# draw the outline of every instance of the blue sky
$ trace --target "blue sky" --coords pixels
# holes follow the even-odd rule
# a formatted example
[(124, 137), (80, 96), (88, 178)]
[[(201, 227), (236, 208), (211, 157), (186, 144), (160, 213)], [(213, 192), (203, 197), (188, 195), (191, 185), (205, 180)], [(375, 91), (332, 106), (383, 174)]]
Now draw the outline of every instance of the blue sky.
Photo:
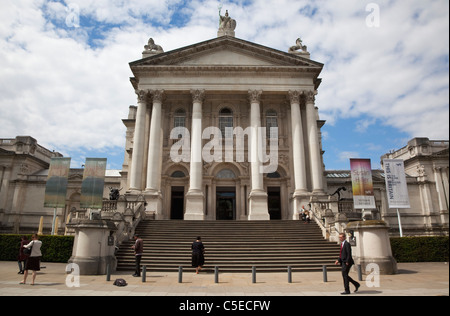
[(311, 58), (325, 65), (316, 101), (320, 117), (328, 123), (322, 128), (325, 165), (328, 170), (349, 169), (349, 158), (371, 158), (373, 168), (380, 168), (380, 155), (405, 146), (412, 137), (428, 137), (435, 140), (449, 139), (449, 2), (445, 0), (392, 0), (374, 1), (348, 0), (318, 1), (306, 0), (222, 1), (199, 0), (189, 1), (73, 0), (69, 1), (29, 0), (0, 0), (0, 114), (1, 138), (13, 138), (18, 135), (30, 135), (46, 148), (58, 151), (72, 158), (72, 168), (81, 167), (86, 157), (108, 157), (108, 169), (121, 169), (124, 155), (125, 129), (121, 120), (128, 116), (128, 106), (136, 104), (136, 97), (128, 80), (132, 75), (128, 63), (141, 58), (141, 52), (150, 36), (167, 51), (215, 38), (217, 34), (219, 3), (237, 20), (236, 37), (284, 51), (295, 43), (296, 38), (301, 37), (311, 54)]

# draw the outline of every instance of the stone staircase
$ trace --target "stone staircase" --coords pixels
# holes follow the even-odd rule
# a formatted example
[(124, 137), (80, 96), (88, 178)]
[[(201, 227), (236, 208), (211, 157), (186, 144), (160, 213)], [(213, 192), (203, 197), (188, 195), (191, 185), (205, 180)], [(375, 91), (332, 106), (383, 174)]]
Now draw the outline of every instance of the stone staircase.
[[(144, 253), (141, 264), (146, 265), (148, 271), (167, 271), (176, 272), (181, 265), (184, 271), (195, 271), (191, 266), (191, 245), (197, 236), (201, 236), (206, 250), (204, 271), (214, 271), (214, 267), (218, 266), (221, 272), (252, 272), (252, 266), (256, 266), (257, 272), (286, 272), (289, 265), (293, 271), (321, 271), (324, 264), (330, 271), (339, 269), (333, 264), (339, 255), (339, 246), (335, 243), (329, 242), (324, 239), (318, 226), (313, 222), (306, 224), (300, 221), (163, 221), (146, 220), (140, 223), (136, 229), (136, 233), (144, 240)], [(117, 271), (134, 271), (134, 256), (131, 248), (133, 241), (123, 243), (117, 254), (118, 264)]]

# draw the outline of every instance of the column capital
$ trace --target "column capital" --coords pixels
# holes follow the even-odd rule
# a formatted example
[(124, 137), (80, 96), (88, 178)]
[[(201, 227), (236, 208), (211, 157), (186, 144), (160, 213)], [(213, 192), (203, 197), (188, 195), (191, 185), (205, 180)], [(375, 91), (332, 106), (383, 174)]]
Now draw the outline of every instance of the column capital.
[(248, 90), (249, 98), (250, 102), (253, 103), (259, 103), (261, 99), (261, 96), (263, 91), (261, 90)]
[(304, 94), (306, 98), (306, 102), (309, 103), (315, 103), (315, 95), (318, 93), (315, 91), (304, 91), (303, 94)]
[(165, 91), (161, 89), (162, 90), (150, 90), (149, 92), (153, 99), (153, 102), (158, 102), (162, 103), (163, 100), (165, 96)]
[(205, 90), (203, 89), (193, 89), (190, 91), (193, 99), (193, 102), (196, 102), (203, 103), (205, 96)]
[(289, 90), (288, 94), (292, 105), (292, 103), (300, 103), (300, 99), (302, 95), (302, 91), (296, 90)]
[(144, 90), (136, 89), (135, 92), (138, 98), (138, 102), (141, 103), (146, 103), (148, 98), (148, 94), (149, 92), (148, 90)]

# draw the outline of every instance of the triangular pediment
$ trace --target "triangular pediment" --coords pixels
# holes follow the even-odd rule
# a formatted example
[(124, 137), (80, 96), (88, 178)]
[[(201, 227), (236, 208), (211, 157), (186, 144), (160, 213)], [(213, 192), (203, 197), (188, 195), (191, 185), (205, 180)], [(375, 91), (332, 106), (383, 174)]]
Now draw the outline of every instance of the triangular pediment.
[(130, 63), (131, 69), (135, 69), (145, 66), (213, 66), (246, 67), (304, 67), (309, 69), (313, 68), (320, 72), (324, 65), (301, 56), (284, 52), (247, 41), (228, 36), (224, 36), (218, 38), (149, 57)]

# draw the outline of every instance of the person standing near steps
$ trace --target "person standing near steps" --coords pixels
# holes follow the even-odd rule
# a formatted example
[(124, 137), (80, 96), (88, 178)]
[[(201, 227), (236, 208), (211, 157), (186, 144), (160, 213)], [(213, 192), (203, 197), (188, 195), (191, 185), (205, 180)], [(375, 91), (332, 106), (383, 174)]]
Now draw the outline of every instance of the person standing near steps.
[(38, 241), (38, 235), (33, 233), (32, 237), (32, 241), (28, 244), (23, 247), (26, 248), (31, 249), (31, 253), (29, 257), (26, 261), (24, 271), (24, 276), (23, 281), (19, 283), (22, 284), (26, 284), (26, 282), (28, 275), (28, 270), (32, 270), (32, 280), (31, 285), (34, 285), (36, 277), (37, 271), (40, 271), (40, 260), (42, 255), (41, 250), (42, 243), (39, 239)]
[(133, 275), (133, 277), (139, 277), (141, 276), (141, 272), (140, 265), (143, 253), (143, 248), (144, 246), (143, 241), (139, 236), (135, 234), (134, 236), (135, 244), (131, 247), (134, 251), (135, 257), (135, 272)]
[(201, 239), (200, 235), (192, 245), (191, 247), (192, 251), (192, 267), (196, 267), (196, 274), (198, 274), (205, 262), (204, 254), (205, 250), (204, 246), (201, 240)]
[(339, 234), (339, 239), (341, 244), (340, 255), (338, 260), (336, 260), (335, 265), (341, 265), (342, 269), (342, 273), (345, 291), (340, 294), (345, 295), (351, 294), (350, 293), (349, 283), (352, 283), (355, 287), (355, 293), (359, 290), (360, 284), (352, 279), (349, 274), (351, 267), (354, 263), (352, 256), (351, 246), (349, 242), (346, 241), (346, 238), (344, 233)]

